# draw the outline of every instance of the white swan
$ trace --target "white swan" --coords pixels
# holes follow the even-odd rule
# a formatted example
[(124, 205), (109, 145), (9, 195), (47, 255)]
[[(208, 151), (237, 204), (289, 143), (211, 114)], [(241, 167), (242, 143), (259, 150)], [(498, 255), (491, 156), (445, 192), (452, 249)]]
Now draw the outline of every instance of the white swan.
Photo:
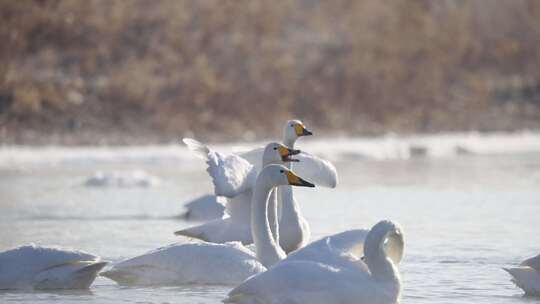
[[(277, 189), (278, 193), (279, 215), (279, 225), (280, 246), (288, 253), (304, 246), (310, 240), (310, 229), (307, 220), (302, 216), (300, 208), (294, 197), (292, 188), (288, 186), (282, 186)], [(293, 168), (296, 173), (304, 178), (317, 185), (333, 188), (336, 187), (338, 181), (337, 172), (334, 166), (329, 162), (307, 153), (303, 152), (294, 157), (300, 161), (292, 166), (290, 164), (286, 166)], [(288, 120), (284, 126), (283, 131), (283, 144), (292, 149), (297, 141), (301, 136), (312, 135), (313, 133), (306, 129), (305, 125), (299, 120)], [(262, 149), (259, 148), (239, 155), (253, 163), (257, 168), (261, 167), (261, 157)]]
[(158, 249), (134, 258), (116, 264), (109, 270), (101, 274), (121, 284), (132, 285), (174, 285), (195, 283), (202, 284), (238, 284), (250, 276), (264, 271), (286, 255), (276, 243), (272, 235), (267, 215), (267, 201), (273, 188), (280, 185), (315, 186), (298, 177), (284, 166), (278, 165), (269, 165), (263, 169), (257, 178), (252, 199), (252, 230), (256, 247), (256, 256), (248, 249), (239, 243), (212, 244), (208, 242), (176, 244)]
[(179, 216), (181, 218), (186, 220), (195, 221), (201, 221), (212, 220), (222, 218), (225, 214), (225, 198), (221, 197), (217, 197), (214, 195), (207, 194), (200, 197), (196, 198), (191, 201), (184, 204), (186, 211)]
[(502, 268), (506, 271), (513, 277), (512, 280), (517, 286), (524, 290), (526, 295), (535, 296), (540, 296), (540, 255), (528, 259), (522, 262), (519, 267), (509, 268)]
[(394, 263), (385, 250), (385, 243), (389, 240), (397, 240), (397, 243), (403, 244), (403, 235), (400, 227), (395, 223), (388, 221), (380, 221), (370, 230), (366, 237), (364, 248), (364, 262), (360, 260), (350, 259), (347, 263), (345, 258), (338, 263), (330, 263), (300, 260), (288, 261), (284, 260), (267, 271), (250, 278), (232, 290), (224, 301), (225, 303), (260, 304), (276, 304), (295, 303), (326, 304), (330, 303), (353, 304), (361, 304), (365, 303), (376, 304), (397, 303), (400, 297), (401, 289), (401, 281), (399, 272)]
[(43, 247), (32, 244), (19, 247), (6, 251), (0, 253), (0, 289), (87, 289), (95, 279), (98, 273), (106, 264), (106, 262), (101, 262), (99, 257), (93, 255), (85, 252), (51, 247)]
[[(209, 166), (208, 170), (214, 181), (216, 195), (221, 195), (232, 198), (227, 205), (228, 213), (233, 212), (249, 216), (250, 193), (244, 192), (250, 188), (250, 182), (261, 168), (268, 163), (264, 158), (264, 149), (257, 149), (238, 155), (225, 155), (211, 151), (199, 142), (189, 139), (184, 140), (190, 149), (207, 159)], [(291, 187), (279, 187), (277, 196), (280, 202), (279, 231), (279, 244), (287, 253), (303, 246), (309, 240), (310, 232), (308, 223), (302, 216), (298, 205), (293, 196)], [(248, 225), (249, 221), (247, 216), (235, 216), (236, 221), (231, 225), (232, 217), (220, 220), (212, 221), (202, 225), (176, 232), (176, 234), (197, 238), (212, 242), (221, 243), (229, 241), (240, 241), (245, 244), (250, 244), (252, 240)], [(294, 165), (294, 170), (303, 171), (299, 175), (317, 184), (329, 187), (335, 187), (337, 183), (337, 173), (335, 167), (329, 162), (307, 153), (302, 152), (294, 157), (300, 161)], [(292, 149), (297, 139), (302, 136), (312, 135), (299, 120), (289, 120), (285, 125), (283, 132), (283, 143)], [(255, 167), (248, 167), (247, 162)]]
[[(234, 241), (239, 241), (245, 244), (252, 244), (252, 239), (250, 219), (251, 215), (251, 200), (257, 172), (255, 167), (239, 156), (233, 154), (227, 155), (212, 151), (201, 143), (195, 140), (185, 138), (184, 142), (195, 152), (206, 159), (208, 166), (207, 170), (211, 175), (216, 195), (233, 196), (232, 198), (227, 199), (226, 208), (227, 215), (220, 219), (213, 220), (203, 224), (176, 231), (175, 234), (195, 238), (214, 243), (222, 243)], [(281, 164), (285, 162), (296, 161), (290, 157), (301, 151), (289, 149), (278, 143), (270, 143), (265, 148), (263, 155), (264, 166), (271, 164)], [(277, 215), (277, 204), (274, 190), (269, 201), (269, 216), (274, 239), (277, 239), (277, 223), (275, 219)]]

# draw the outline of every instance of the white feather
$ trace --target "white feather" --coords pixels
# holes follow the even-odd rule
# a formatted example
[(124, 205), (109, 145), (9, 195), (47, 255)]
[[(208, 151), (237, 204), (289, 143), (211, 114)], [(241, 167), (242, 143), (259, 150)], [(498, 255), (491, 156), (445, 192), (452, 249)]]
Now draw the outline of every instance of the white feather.
[(73, 250), (51, 247), (42, 247), (31, 244), (19, 247), (0, 253), (0, 289), (85, 289), (89, 287), (94, 280), (98, 272), (104, 267), (106, 263), (100, 261), (99, 257), (85, 252)]

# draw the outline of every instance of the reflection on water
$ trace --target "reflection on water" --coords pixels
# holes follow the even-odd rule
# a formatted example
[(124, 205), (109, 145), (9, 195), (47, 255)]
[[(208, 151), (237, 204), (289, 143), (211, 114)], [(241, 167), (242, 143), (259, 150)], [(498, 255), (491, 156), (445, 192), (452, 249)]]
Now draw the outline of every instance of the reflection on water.
[[(540, 154), (530, 154), (503, 156), (479, 156), (465, 155), (451, 158), (374, 161), (363, 159), (351, 159), (336, 163), (340, 174), (340, 185), (335, 189), (297, 189), (296, 194), (315, 238), (347, 229), (370, 226), (381, 219), (388, 218), (400, 222), (404, 229), (406, 248), (405, 257), (400, 266), (404, 283), (404, 303), (540, 303), (540, 299), (523, 297), (521, 291), (515, 287), (501, 267), (516, 264), (526, 257), (540, 253), (540, 241), (537, 224), (540, 205)], [(53, 244), (80, 249), (97, 254), (110, 261), (118, 261), (182, 239), (173, 236), (173, 231), (192, 224), (175, 218), (183, 211), (181, 203), (212, 189), (201, 161), (171, 163), (165, 162), (118, 164), (108, 162), (71, 166), (67, 164), (56, 166), (7, 169), (0, 172), (0, 251), (23, 243)], [(201, 286), (134, 288), (119, 287), (105, 278), (98, 278), (90, 291), (66, 291), (44, 292), (6, 291), (0, 293), (0, 302), (58, 303), (219, 303), (231, 286)], [(107, 188), (85, 187), (81, 183), (95, 170), (140, 169), (159, 177), (163, 182), (158, 186), (150, 188)]]

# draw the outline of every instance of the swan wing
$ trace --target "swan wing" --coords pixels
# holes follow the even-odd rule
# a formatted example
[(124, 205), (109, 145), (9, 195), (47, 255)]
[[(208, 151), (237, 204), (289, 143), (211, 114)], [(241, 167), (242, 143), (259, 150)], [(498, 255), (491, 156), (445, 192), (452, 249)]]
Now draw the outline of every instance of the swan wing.
[(299, 160), (299, 162), (295, 162), (292, 166), (293, 171), (303, 178), (317, 185), (332, 188), (336, 188), (338, 181), (338, 176), (336, 168), (331, 162), (306, 152), (302, 152), (299, 154), (294, 156), (294, 158)]
[(340, 233), (325, 237), (310, 244), (291, 253), (281, 262), (300, 261), (310, 261), (317, 262), (337, 267), (354, 267), (367, 272), (367, 267), (361, 259), (363, 255), (363, 247), (365, 238), (370, 230), (362, 229), (346, 230)]
[(226, 205), (226, 209), (225, 209), (227, 213), (235, 223), (244, 224), (249, 224), (251, 216), (251, 202), (253, 191), (250, 189), (232, 198), (228, 198)]
[(218, 196), (233, 197), (249, 189), (255, 181), (257, 172), (254, 167), (248, 161), (237, 155), (233, 154), (224, 154), (210, 150), (207, 146), (191, 138), (184, 138), (183, 141), (192, 152), (206, 160), (208, 166), (207, 171), (210, 175), (215, 189), (215, 194)]
[[(336, 188), (338, 181), (338, 175), (335, 166), (329, 161), (304, 151), (299, 154), (294, 156), (294, 158), (300, 161), (293, 163), (292, 167), (293, 171), (303, 178), (317, 185), (332, 188)], [(258, 148), (238, 154), (243, 158), (256, 167), (256, 172), (259, 172), (262, 168), (262, 160), (264, 149), (262, 148)]]
[(221, 202), (226, 198), (216, 196), (211, 194), (207, 194), (197, 198), (191, 201), (184, 204), (185, 211), (180, 217), (187, 220), (192, 220), (201, 221), (218, 219), (223, 217), (225, 208), (224, 203)]
[(216, 244), (201, 242), (199, 243), (189, 243), (175, 244), (157, 249), (136, 257), (126, 260), (114, 265), (110, 270), (101, 274), (123, 285), (167, 285), (190, 284), (237, 284), (250, 276), (266, 270), (256, 259), (253, 253), (239, 243)]
[(249, 162), (254, 166), (256, 167), (258, 173), (262, 168), (262, 160), (264, 152), (264, 148), (263, 147), (259, 147), (251, 150), (238, 153), (238, 155)]
[(368, 273), (351, 271), (344, 269), (340, 269), (319, 263), (308, 261), (296, 261), (276, 265), (268, 270), (247, 280), (232, 290), (224, 301), (226, 303), (326, 303), (374, 303), (373, 285)]
[[(73, 274), (84, 267), (99, 263), (99, 268), (96, 272), (100, 270), (105, 264), (99, 262), (100, 258), (94, 255), (82, 251), (53, 247), (43, 247), (32, 244), (19, 247), (0, 253), (0, 289), (6, 289), (36, 287), (39, 288), (36, 284), (52, 275), (57, 278), (50, 287), (61, 288), (70, 288), (72, 284), (64, 279)], [(94, 275), (88, 283), (88, 286), (79, 286), (82, 288), (87, 288), (95, 277), (95, 272)], [(71, 282), (74, 284), (78, 282)]]
[(226, 217), (221, 219), (213, 220), (203, 224), (176, 231), (175, 234), (197, 239), (213, 243), (222, 243), (238, 241), (244, 244), (248, 244), (252, 243), (251, 232), (249, 222), (245, 223), (246, 224), (236, 222), (235, 223), (231, 217)]

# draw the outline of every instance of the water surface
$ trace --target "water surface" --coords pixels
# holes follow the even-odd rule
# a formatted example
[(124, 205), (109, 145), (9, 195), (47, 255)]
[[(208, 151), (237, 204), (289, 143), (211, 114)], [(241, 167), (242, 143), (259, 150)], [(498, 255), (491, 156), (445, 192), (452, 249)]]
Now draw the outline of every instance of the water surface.
[[(343, 156), (336, 163), (340, 176), (340, 183), (337, 189), (296, 189), (296, 196), (311, 227), (313, 239), (352, 228), (369, 227), (381, 219), (393, 219), (403, 226), (406, 243), (405, 257), (400, 266), (404, 287), (402, 303), (540, 303), (540, 299), (523, 297), (521, 290), (515, 287), (501, 267), (517, 264), (525, 258), (540, 253), (540, 231), (538, 225), (540, 210), (540, 153), (520, 153), (503, 155), (463, 155), (450, 157), (377, 160)], [(0, 171), (0, 251), (31, 242), (44, 245), (58, 245), (80, 249), (102, 256), (105, 260), (118, 261), (179, 240), (172, 232), (192, 224), (175, 217), (183, 211), (182, 203), (212, 189), (201, 160), (188, 158), (186, 160), (120, 161), (77, 163), (64, 162), (55, 165), (5, 166)], [(197, 286), (141, 288), (121, 287), (106, 278), (98, 278), (89, 291), (30, 292), (0, 291), (0, 303), (220, 303), (231, 286)], [(83, 186), (84, 180), (98, 170), (126, 170), (141, 169), (160, 178), (162, 182), (159, 186), (148, 188), (95, 188)]]

